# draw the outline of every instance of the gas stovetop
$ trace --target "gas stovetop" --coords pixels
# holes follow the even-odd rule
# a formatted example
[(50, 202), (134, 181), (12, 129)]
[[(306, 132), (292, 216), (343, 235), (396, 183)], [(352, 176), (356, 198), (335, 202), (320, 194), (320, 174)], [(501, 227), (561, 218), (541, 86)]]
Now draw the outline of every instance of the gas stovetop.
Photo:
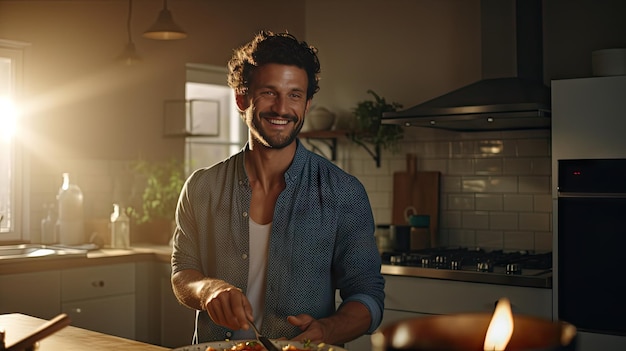
[(497, 274), (533, 276), (551, 272), (552, 264), (552, 253), (532, 253), (528, 251), (511, 251), (495, 250), (489, 251), (478, 248), (435, 248), (408, 252), (385, 252), (381, 255), (383, 264), (460, 271), (468, 271)]

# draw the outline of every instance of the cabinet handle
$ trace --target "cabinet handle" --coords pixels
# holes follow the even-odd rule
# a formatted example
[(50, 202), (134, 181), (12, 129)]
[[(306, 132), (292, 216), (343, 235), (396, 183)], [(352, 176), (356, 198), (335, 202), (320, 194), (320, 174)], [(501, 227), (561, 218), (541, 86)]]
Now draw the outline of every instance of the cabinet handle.
[(100, 281), (94, 281), (90, 284), (94, 287), (104, 287), (104, 281), (102, 280), (98, 280)]

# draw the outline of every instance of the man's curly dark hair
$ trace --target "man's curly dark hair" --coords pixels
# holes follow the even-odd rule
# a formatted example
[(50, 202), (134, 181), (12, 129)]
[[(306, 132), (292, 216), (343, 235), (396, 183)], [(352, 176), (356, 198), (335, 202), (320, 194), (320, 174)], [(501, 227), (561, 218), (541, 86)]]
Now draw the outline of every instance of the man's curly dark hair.
[(228, 64), (229, 71), (228, 78), (228, 85), (234, 89), (237, 94), (245, 95), (248, 91), (251, 76), (256, 68), (269, 63), (273, 63), (296, 66), (306, 71), (308, 79), (307, 99), (311, 99), (319, 90), (319, 82), (320, 64), (317, 55), (317, 49), (303, 41), (299, 41), (296, 37), (288, 33), (274, 33), (270, 31), (261, 31), (248, 43), (235, 50), (233, 55)]

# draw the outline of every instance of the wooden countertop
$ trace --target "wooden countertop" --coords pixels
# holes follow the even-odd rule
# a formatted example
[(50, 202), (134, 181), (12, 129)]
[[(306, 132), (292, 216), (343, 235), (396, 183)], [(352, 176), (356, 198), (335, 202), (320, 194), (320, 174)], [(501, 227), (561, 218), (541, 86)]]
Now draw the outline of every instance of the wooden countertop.
[[(136, 351), (162, 351), (171, 349), (100, 333), (72, 326), (70, 325), (51, 335), (40, 341), (39, 351), (111, 351), (115, 350)], [(4, 328), (6, 333), (5, 342), (6, 346), (11, 346), (19, 340), (33, 332), (47, 321), (43, 319), (37, 318), (22, 314), (16, 313), (0, 315), (0, 328)]]
[(171, 247), (164, 245), (142, 244), (137, 244), (128, 249), (111, 249), (107, 248), (89, 251), (86, 256), (58, 257), (34, 257), (14, 259), (8, 259), (0, 260), (0, 274), (13, 274), (34, 272), (61, 269), (108, 264), (128, 263), (146, 261), (151, 261), (167, 263), (171, 263)]

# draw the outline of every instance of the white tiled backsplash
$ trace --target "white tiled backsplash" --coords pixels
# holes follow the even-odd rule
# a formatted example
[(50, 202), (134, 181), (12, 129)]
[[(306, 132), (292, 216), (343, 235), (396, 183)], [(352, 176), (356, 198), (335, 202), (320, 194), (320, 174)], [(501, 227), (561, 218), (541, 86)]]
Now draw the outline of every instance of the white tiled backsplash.
[(549, 130), (462, 133), (420, 128), (405, 128), (405, 136), (397, 152), (384, 151), (379, 169), (369, 154), (359, 146), (344, 141), (339, 143), (339, 165), (359, 178), (367, 188), (377, 225), (390, 223), (394, 172), (406, 170), (406, 154), (411, 153), (417, 156), (418, 171), (441, 171), (440, 222), (440, 241), (443, 245), (479, 247), (490, 249), (550, 251), (552, 247), (551, 155)]
[[(479, 247), (494, 249), (548, 251), (552, 249), (552, 222), (550, 136), (549, 130), (531, 131), (463, 133), (420, 128), (405, 128), (405, 136), (397, 152), (383, 151), (380, 168), (364, 149), (346, 139), (339, 140), (337, 164), (360, 179), (367, 190), (377, 224), (389, 224), (391, 217), (393, 182), (393, 172), (406, 170), (406, 153), (417, 155), (419, 171), (441, 171), (440, 224), (440, 241), (443, 245)], [(38, 169), (33, 176), (31, 187), (31, 226), (32, 240), (37, 241), (40, 234), (40, 222), (44, 215), (42, 204), (55, 201), (55, 195), (61, 183), (61, 172), (68, 172), (83, 191), (85, 199), (85, 218), (90, 219), (107, 220), (114, 201), (126, 201), (141, 194), (131, 194), (133, 181), (129, 162), (107, 160), (57, 161), (53, 167), (46, 162), (34, 162), (31, 169)], [(312, 140), (323, 150), (324, 144)]]

